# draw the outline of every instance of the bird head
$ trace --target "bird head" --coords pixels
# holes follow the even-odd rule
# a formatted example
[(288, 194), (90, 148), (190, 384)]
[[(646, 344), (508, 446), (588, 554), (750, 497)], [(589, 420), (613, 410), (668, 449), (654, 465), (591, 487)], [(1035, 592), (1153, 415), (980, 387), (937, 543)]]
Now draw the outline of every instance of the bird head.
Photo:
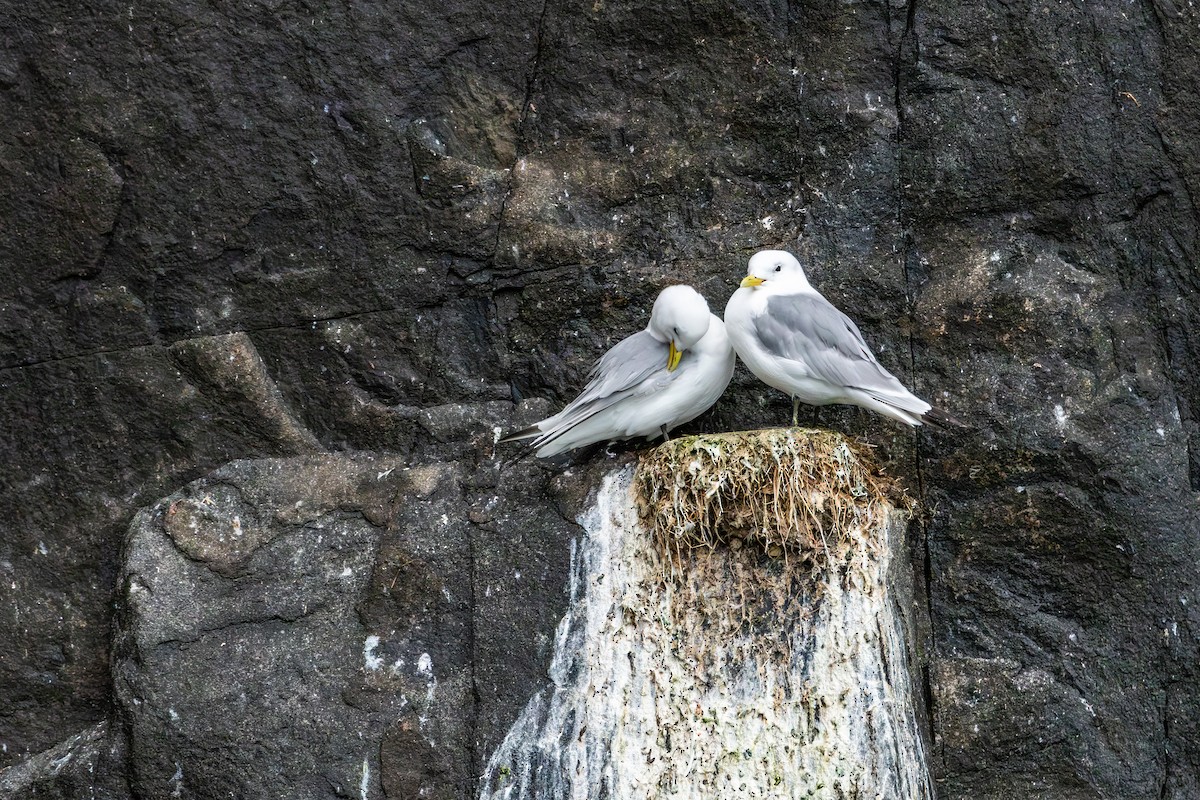
[(698, 342), (707, 333), (711, 318), (707, 302), (694, 288), (684, 285), (666, 287), (659, 295), (654, 304), (648, 330), (658, 340), (669, 344), (667, 369), (673, 371), (678, 365), (683, 353)]
[(749, 261), (747, 274), (740, 284), (742, 288), (755, 288), (765, 285), (773, 286), (780, 285), (805, 288), (809, 285), (805, 274), (798, 260), (789, 252), (778, 250), (763, 250), (753, 255)]

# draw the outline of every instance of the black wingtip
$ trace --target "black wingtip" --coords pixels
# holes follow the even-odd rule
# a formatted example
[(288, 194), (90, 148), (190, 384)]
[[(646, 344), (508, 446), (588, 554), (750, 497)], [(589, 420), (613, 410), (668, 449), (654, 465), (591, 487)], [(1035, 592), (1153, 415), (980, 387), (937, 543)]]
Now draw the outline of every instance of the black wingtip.
[(499, 461), (498, 468), (501, 472), (505, 471), (514, 465), (527, 459), (534, 455), (539, 445), (531, 443), (519, 448), (517, 452), (508, 458)]
[(970, 430), (971, 426), (942, 410), (938, 408), (932, 408), (921, 417), (922, 422), (926, 423), (945, 430)]
[(508, 443), (536, 436), (543, 433), (537, 425), (534, 425), (510, 434), (498, 440), (497, 444)]
[[(499, 462), (499, 469), (503, 471), (535, 454), (536, 450), (544, 443), (539, 441), (526, 443), (518, 449), (516, 453)], [(522, 441), (542, 435), (543, 431), (536, 424), (512, 433), (498, 440), (496, 445)]]

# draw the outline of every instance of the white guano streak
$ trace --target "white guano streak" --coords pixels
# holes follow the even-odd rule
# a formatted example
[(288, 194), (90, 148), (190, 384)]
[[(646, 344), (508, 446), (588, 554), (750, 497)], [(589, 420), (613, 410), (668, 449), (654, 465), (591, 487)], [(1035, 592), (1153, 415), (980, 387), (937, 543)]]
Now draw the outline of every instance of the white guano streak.
[[(932, 790), (915, 716), (902, 627), (885, 583), (888, 547), (819, 578), (819, 589), (804, 597), (782, 597), (769, 631), (744, 625), (745, 606), (730, 613), (736, 594), (718, 581), (698, 588), (657, 560), (652, 536), (639, 524), (630, 487), (632, 471), (627, 469), (607, 477), (594, 506), (580, 521), (588, 534), (580, 546), (572, 545), (569, 609), (558, 626), (549, 684), (532, 698), (488, 763), (480, 784), (481, 800), (585, 800), (606, 795), (614, 800), (850, 797), (877, 800), (932, 800)], [(744, 582), (764, 573), (761, 567), (720, 567)], [(880, 521), (876, 536), (887, 536), (886, 521)], [(710, 558), (735, 558), (722, 549)]]

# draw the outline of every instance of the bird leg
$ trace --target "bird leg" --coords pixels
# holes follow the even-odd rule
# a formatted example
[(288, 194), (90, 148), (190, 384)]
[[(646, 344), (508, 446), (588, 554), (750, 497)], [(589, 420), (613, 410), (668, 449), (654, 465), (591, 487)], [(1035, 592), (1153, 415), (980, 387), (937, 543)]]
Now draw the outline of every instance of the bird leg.
[(821, 408), (821, 406), (812, 406), (812, 422), (811, 424), (813, 428), (819, 427), (819, 419)]
[(667, 426), (664, 424), (660, 426), (660, 430), (663, 437), (664, 442), (670, 441), (670, 438), (668, 432)]
[(798, 409), (800, 404), (800, 400), (797, 397), (793, 396), (793, 406), (792, 427), (798, 427)]

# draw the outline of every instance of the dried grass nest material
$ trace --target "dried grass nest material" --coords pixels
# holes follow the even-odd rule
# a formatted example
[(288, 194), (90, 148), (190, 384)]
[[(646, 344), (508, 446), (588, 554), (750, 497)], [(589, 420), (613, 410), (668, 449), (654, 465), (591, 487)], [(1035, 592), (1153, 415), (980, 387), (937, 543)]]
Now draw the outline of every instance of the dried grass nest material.
[(634, 479), (641, 516), (652, 528), (663, 551), (678, 555), (693, 548), (724, 544), (737, 548), (745, 542), (759, 543), (770, 556), (797, 555), (816, 564), (842, 563), (876, 539), (892, 506), (887, 497), (892, 485), (879, 475), (864, 447), (833, 431), (787, 428), (691, 436), (670, 441), (641, 456)]

